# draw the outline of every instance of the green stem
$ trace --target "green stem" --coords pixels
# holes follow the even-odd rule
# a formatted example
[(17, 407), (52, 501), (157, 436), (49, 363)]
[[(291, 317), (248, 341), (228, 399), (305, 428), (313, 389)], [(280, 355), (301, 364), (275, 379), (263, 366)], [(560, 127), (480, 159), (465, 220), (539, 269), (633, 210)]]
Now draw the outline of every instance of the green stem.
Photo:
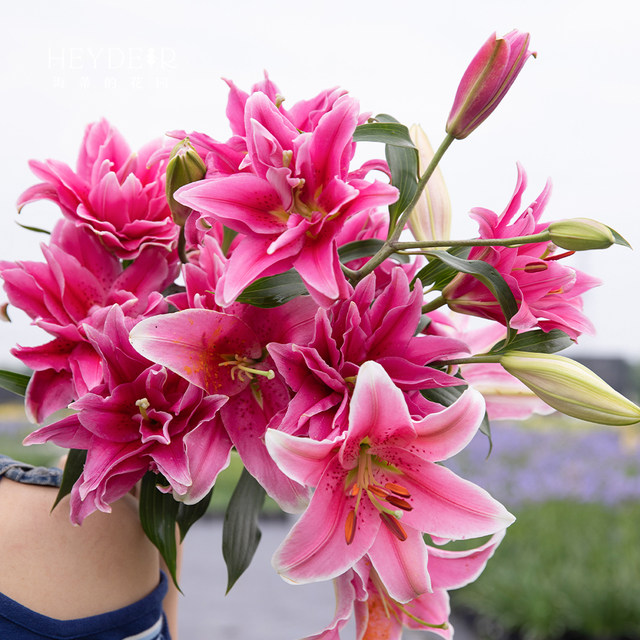
[(422, 313), (428, 313), (438, 308), (447, 304), (447, 302), (444, 297), (441, 295), (422, 306)]
[(188, 263), (189, 261), (186, 254), (186, 243), (184, 226), (180, 227), (178, 242), (177, 250), (180, 261), (184, 264)]
[(548, 229), (536, 234), (506, 238), (477, 238), (458, 240), (438, 240), (407, 242), (396, 242), (388, 241), (389, 246), (395, 251), (399, 251), (415, 249), (446, 248), (454, 246), (516, 246), (549, 241), (550, 237)]
[(500, 363), (501, 357), (500, 355), (478, 355), (465, 358), (460, 358), (448, 360), (443, 360), (432, 363), (432, 365), (456, 365), (467, 364), (490, 363)]

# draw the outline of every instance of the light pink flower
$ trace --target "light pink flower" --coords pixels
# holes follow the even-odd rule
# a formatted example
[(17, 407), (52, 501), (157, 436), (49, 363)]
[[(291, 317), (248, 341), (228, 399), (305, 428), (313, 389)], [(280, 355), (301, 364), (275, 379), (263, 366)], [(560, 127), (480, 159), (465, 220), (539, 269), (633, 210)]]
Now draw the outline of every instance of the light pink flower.
[(50, 441), (64, 447), (87, 450), (87, 458), (82, 475), (73, 487), (71, 498), (71, 520), (78, 524), (94, 510), (110, 511), (110, 504), (127, 493), (149, 470), (161, 473), (168, 481), (175, 497), (188, 503), (198, 502), (208, 493), (220, 471), (227, 466), (232, 445), (218, 415), (219, 410), (228, 399), (223, 395), (207, 393), (159, 365), (154, 365), (137, 353), (129, 344), (128, 335), (136, 320), (125, 317), (119, 305), (112, 306), (100, 331), (85, 325), (86, 337), (102, 359), (106, 381), (70, 405), (77, 413), (37, 430), (25, 439), (25, 445)]
[(537, 55), (528, 50), (530, 34), (514, 30), (499, 39), (493, 33), (478, 52), (463, 75), (446, 126), (446, 131), (455, 138), (460, 139), (465, 138), (491, 114), (506, 94), (530, 55)]
[(145, 316), (166, 311), (167, 306), (160, 292), (176, 277), (175, 258), (163, 248), (148, 246), (141, 251), (137, 259), (125, 269), (119, 260), (105, 248), (97, 236), (67, 220), (62, 220), (54, 227), (49, 245), (42, 245), (45, 262), (0, 262), (0, 275), (4, 281), (4, 288), (11, 304), (25, 312), (36, 325), (55, 337), (51, 342), (35, 347), (17, 347), (11, 352), (34, 371), (27, 391), (26, 404), (28, 414), (34, 422), (39, 422), (54, 411), (66, 406), (102, 381), (102, 366), (100, 358), (86, 338), (83, 325), (93, 325), (100, 328), (104, 319), (103, 310), (115, 303), (119, 305), (125, 315), (133, 317)]
[(158, 162), (148, 167), (149, 159), (161, 145), (158, 141), (147, 144), (136, 153), (131, 153), (121, 134), (104, 119), (87, 127), (81, 147), (75, 172), (67, 165), (57, 160), (31, 161), (30, 168), (42, 182), (27, 189), (18, 199), (18, 207), (40, 199), (48, 199), (56, 203), (69, 220), (99, 236), (103, 244), (120, 259), (136, 258), (145, 245), (157, 245), (167, 248), (174, 246), (178, 236), (178, 227), (174, 224), (165, 196), (165, 176), (166, 162)]
[(262, 309), (236, 303), (227, 309), (227, 313), (206, 309), (190, 309), (141, 321), (131, 333), (131, 342), (142, 355), (168, 368), (208, 393), (229, 395), (230, 400), (221, 411), (222, 422), (249, 472), (257, 478), (271, 496), (287, 511), (298, 511), (307, 499), (307, 492), (284, 475), (274, 464), (266, 450), (263, 438), (269, 419), (286, 407), (291, 397), (285, 382), (275, 369), (274, 364), (265, 347), (272, 340), (307, 342), (311, 336), (313, 313), (318, 306), (306, 295), (274, 309)]
[(385, 183), (349, 177), (349, 165), (354, 153), (353, 133), (359, 121), (358, 103), (347, 95), (341, 95), (319, 119), (313, 131), (301, 133), (265, 93), (255, 92), (244, 102), (244, 132), (248, 153), (240, 168), (250, 167), (252, 171), (217, 176), (183, 187), (174, 195), (177, 201), (203, 214), (205, 219), (220, 222), (244, 235), (230, 257), (216, 291), (217, 303), (224, 308), (232, 303), (245, 287), (260, 277), (274, 275), (295, 268), (316, 300), (325, 306), (349, 293), (349, 287), (341, 271), (336, 250), (335, 236), (348, 218), (359, 211), (391, 203), (397, 198), (397, 190)]
[(469, 389), (451, 406), (418, 420), (412, 420), (402, 393), (378, 363), (368, 361), (360, 369), (350, 403), (348, 430), (335, 438), (317, 441), (269, 429), (266, 435), (267, 448), (276, 462), (292, 479), (316, 488), (309, 506), (274, 555), (273, 565), (284, 578), (299, 583), (335, 578), (346, 571), (367, 555), (390, 596), (399, 602), (408, 602), (431, 589), (428, 569), (428, 553), (422, 537), (422, 531), (445, 539), (475, 537), (494, 533), (509, 525), (513, 517), (482, 489), (460, 478), (436, 462), (444, 460), (461, 450), (475, 434), (484, 414), (484, 404), (478, 392)]
[[(555, 254), (553, 245), (549, 241), (512, 247), (473, 247), (468, 259), (481, 260), (493, 266), (504, 277), (520, 308), (510, 321), (511, 326), (519, 330), (525, 330), (537, 327), (545, 331), (559, 328), (575, 340), (583, 332), (592, 333), (593, 327), (582, 311), (582, 293), (599, 284), (599, 281), (561, 262), (565, 254)], [(549, 225), (539, 222), (550, 194), (551, 187), (548, 183), (538, 198), (516, 217), (527, 182), (524, 170), (518, 164), (518, 178), (515, 191), (508, 205), (500, 216), (484, 208), (474, 208), (470, 214), (479, 222), (480, 238), (508, 238), (539, 233)], [(481, 282), (469, 275), (459, 274), (443, 289), (443, 296), (452, 310), (505, 323), (504, 316), (494, 296)]]
[(397, 602), (389, 595), (369, 560), (365, 558), (357, 563), (353, 569), (334, 580), (337, 604), (334, 620), (321, 632), (304, 640), (339, 640), (341, 630), (355, 612), (356, 638), (369, 639), (401, 640), (403, 628), (429, 631), (449, 640), (454, 637), (454, 628), (449, 622), (450, 611), (448, 590), (459, 588), (477, 579), (504, 536), (504, 530), (495, 534), (484, 544), (466, 551), (450, 551), (427, 545), (429, 572), (433, 589), (406, 603)]

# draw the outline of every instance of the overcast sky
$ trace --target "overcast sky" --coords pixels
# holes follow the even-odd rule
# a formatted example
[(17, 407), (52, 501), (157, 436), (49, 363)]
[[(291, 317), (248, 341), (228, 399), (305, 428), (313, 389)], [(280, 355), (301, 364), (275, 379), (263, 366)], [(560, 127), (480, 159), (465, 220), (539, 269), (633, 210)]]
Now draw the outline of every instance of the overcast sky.
[[(506, 99), (483, 125), (466, 140), (453, 145), (441, 164), (454, 207), (454, 228), (459, 236), (473, 235), (476, 227), (466, 219), (469, 208), (482, 205), (501, 212), (513, 190), (519, 160), (530, 175), (526, 203), (536, 197), (550, 176), (555, 187), (545, 218), (594, 217), (614, 227), (639, 249), (635, 253), (621, 247), (579, 256), (574, 263), (605, 282), (585, 297), (586, 308), (598, 331), (597, 338), (583, 337), (578, 348), (584, 354), (617, 354), (640, 360), (638, 281), (640, 270), (640, 219), (638, 187), (640, 180), (640, 94), (638, 14), (628, 0), (601, 2), (570, 0), (394, 1), (337, 1), (282, 3), (258, 1), (139, 1), (33, 0), (2, 4), (0, 19), (3, 24), (1, 82), (4, 150), (0, 155), (0, 260), (41, 259), (38, 246), (42, 237), (16, 227), (15, 200), (24, 189), (37, 181), (26, 166), (29, 158), (55, 158), (74, 165), (85, 125), (104, 116), (123, 132), (133, 149), (171, 129), (201, 130), (222, 141), (229, 135), (224, 113), (227, 91), (221, 77), (228, 77), (247, 90), (267, 70), (290, 104), (332, 86), (342, 86), (360, 100), (363, 111), (390, 113), (406, 124), (421, 123), (434, 143), (438, 145), (459, 79), (476, 50), (494, 30), (501, 34), (515, 28), (531, 32), (538, 59), (529, 61)], [(6, 354), (13, 343), (38, 344), (46, 339), (13, 310), (14, 323), (0, 325), (0, 364), (15, 366)], [(50, 228), (59, 214), (53, 204), (39, 203), (24, 209), (22, 223)]]

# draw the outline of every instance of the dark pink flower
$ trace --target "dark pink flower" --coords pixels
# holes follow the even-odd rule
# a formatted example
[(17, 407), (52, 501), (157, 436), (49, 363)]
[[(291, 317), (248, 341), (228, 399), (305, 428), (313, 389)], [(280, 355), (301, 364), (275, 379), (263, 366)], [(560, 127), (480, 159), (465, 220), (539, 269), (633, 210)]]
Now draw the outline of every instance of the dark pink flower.
[(319, 309), (315, 318), (315, 335), (308, 343), (272, 343), (267, 346), (279, 372), (294, 392), (294, 396), (284, 412), (275, 417), (270, 426), (289, 433), (323, 439), (336, 435), (346, 428), (349, 399), (361, 365), (368, 360), (374, 360), (382, 366), (397, 386), (403, 391), (414, 413), (430, 409), (430, 404), (419, 394), (420, 389), (459, 384), (459, 380), (427, 365), (433, 361), (465, 353), (465, 346), (455, 339), (415, 334), (422, 312), (422, 290), (417, 286), (412, 292), (405, 270), (396, 266), (391, 272), (387, 285), (381, 290), (376, 286), (377, 274), (370, 274), (359, 283), (349, 298), (336, 302), (330, 309)]
[(176, 498), (192, 504), (201, 500), (209, 491), (220, 471), (227, 466), (232, 445), (217, 413), (228, 399), (222, 394), (209, 394), (159, 365), (155, 365), (138, 354), (129, 344), (128, 335), (136, 320), (125, 317), (120, 307), (115, 304), (108, 312), (103, 326), (99, 331), (89, 326), (84, 327), (88, 340), (102, 359), (105, 381), (71, 405), (76, 413), (55, 423), (40, 428), (25, 439), (25, 445), (50, 441), (64, 447), (87, 450), (87, 458), (82, 475), (74, 486), (71, 497), (71, 519), (78, 524), (94, 510), (110, 511), (109, 504), (127, 494), (148, 470), (161, 473), (167, 480)]
[(354, 153), (353, 133), (360, 118), (357, 102), (345, 94), (327, 102), (328, 110), (315, 120), (313, 131), (302, 133), (265, 92), (255, 92), (243, 102), (244, 125), (235, 127), (243, 133), (248, 152), (238, 169), (242, 171), (228, 175), (218, 173), (202, 181), (185, 186), (175, 194), (176, 200), (202, 213), (206, 220), (217, 221), (243, 235), (225, 267), (216, 291), (216, 299), (222, 308), (232, 303), (246, 286), (260, 277), (281, 273), (293, 267), (299, 272), (308, 289), (318, 302), (326, 306), (336, 299), (348, 295), (349, 289), (339, 265), (335, 237), (346, 220), (357, 212), (393, 202), (397, 197), (396, 189), (385, 183), (368, 181), (350, 174), (349, 165)]
[(87, 340), (83, 326), (92, 325), (99, 329), (104, 321), (105, 309), (117, 303), (127, 317), (142, 317), (166, 311), (167, 306), (160, 292), (174, 280), (176, 273), (174, 257), (163, 248), (151, 246), (145, 247), (127, 268), (105, 247), (97, 236), (67, 220), (62, 220), (54, 227), (49, 245), (42, 245), (45, 262), (0, 262), (0, 275), (4, 281), (4, 288), (11, 304), (25, 312), (36, 325), (55, 337), (51, 342), (35, 347), (17, 347), (11, 352), (34, 371), (27, 392), (26, 405), (29, 416), (35, 422), (39, 422), (52, 412), (66, 406), (102, 381), (102, 366), (100, 358)]
[[(582, 294), (597, 285), (599, 281), (563, 263), (562, 259), (567, 254), (555, 254), (553, 245), (549, 241), (512, 247), (474, 247), (469, 254), (469, 259), (482, 260), (493, 266), (505, 279), (520, 308), (509, 323), (519, 331), (537, 327), (545, 331), (560, 329), (574, 339), (584, 332), (593, 333), (593, 327), (582, 311)], [(484, 208), (474, 208), (471, 214), (479, 223), (481, 238), (508, 238), (539, 233), (547, 228), (548, 224), (539, 222), (550, 194), (550, 184), (546, 185), (540, 196), (516, 218), (527, 182), (524, 170), (518, 164), (518, 178), (515, 191), (508, 205), (500, 216)], [(504, 316), (494, 296), (482, 283), (469, 275), (459, 274), (443, 289), (443, 296), (453, 311), (482, 317), (504, 323)]]
[(43, 182), (26, 190), (18, 200), (19, 208), (35, 200), (48, 199), (56, 203), (66, 217), (77, 225), (95, 233), (104, 245), (119, 258), (130, 259), (137, 257), (144, 246), (153, 244), (170, 249), (177, 240), (178, 228), (174, 223), (165, 197), (165, 161), (148, 166), (149, 159), (161, 145), (159, 141), (147, 144), (136, 153), (131, 153), (127, 144), (117, 130), (104, 119), (87, 127), (81, 147), (75, 172), (67, 165), (56, 160), (30, 161), (30, 168)]

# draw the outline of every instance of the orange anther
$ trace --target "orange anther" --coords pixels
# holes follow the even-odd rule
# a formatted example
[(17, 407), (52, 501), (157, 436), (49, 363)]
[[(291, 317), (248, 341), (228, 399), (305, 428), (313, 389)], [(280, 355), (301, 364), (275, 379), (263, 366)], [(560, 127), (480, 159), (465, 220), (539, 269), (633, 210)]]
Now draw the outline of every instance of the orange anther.
[(385, 488), (389, 491), (397, 495), (408, 499), (411, 495), (409, 491), (403, 486), (395, 483), (389, 483), (385, 484)]
[(347, 545), (351, 544), (354, 538), (356, 527), (356, 515), (355, 510), (351, 510), (347, 515), (345, 526), (345, 538)]
[(389, 514), (384, 512), (380, 512), (380, 517), (385, 525), (393, 535), (401, 541), (405, 541), (408, 537), (405, 531), (396, 518)]

